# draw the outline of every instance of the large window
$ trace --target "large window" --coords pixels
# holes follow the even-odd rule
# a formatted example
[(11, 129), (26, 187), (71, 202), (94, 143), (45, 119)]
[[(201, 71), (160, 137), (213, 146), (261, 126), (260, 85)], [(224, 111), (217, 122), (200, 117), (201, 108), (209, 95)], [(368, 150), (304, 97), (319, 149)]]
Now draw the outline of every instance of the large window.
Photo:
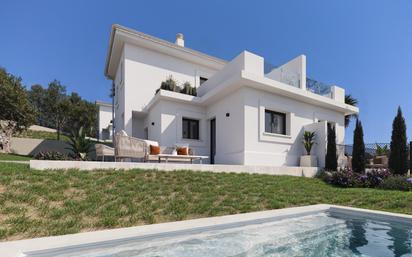
[(272, 111), (270, 110), (265, 110), (265, 132), (286, 135), (286, 114)]
[(198, 140), (199, 138), (199, 120), (190, 119), (186, 118), (183, 118), (182, 121), (182, 137), (185, 139), (194, 139)]

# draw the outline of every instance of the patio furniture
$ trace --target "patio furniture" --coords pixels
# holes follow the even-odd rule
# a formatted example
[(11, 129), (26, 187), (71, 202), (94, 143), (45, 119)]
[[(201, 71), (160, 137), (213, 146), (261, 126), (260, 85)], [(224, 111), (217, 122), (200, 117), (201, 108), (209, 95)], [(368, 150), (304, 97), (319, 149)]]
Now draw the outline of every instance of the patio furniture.
[(104, 161), (106, 156), (112, 157), (113, 156), (114, 158), (115, 153), (115, 149), (104, 144), (95, 144), (96, 161), (100, 156), (103, 162)]
[(132, 137), (119, 133), (118, 132), (115, 136), (115, 161), (119, 160), (122, 161), (127, 158), (140, 158), (144, 159), (146, 156), (146, 144), (144, 140)]
[(366, 166), (366, 168), (374, 168), (379, 169), (384, 168), (388, 168), (388, 157), (385, 155), (381, 155), (383, 156), (376, 156), (372, 159), (368, 160), (370, 161)]
[(190, 160), (190, 163), (193, 163), (193, 160), (199, 160), (200, 164), (202, 164), (203, 160), (203, 159), (207, 159), (210, 157), (206, 156), (190, 155), (182, 155), (164, 154), (157, 154), (159, 155), (155, 155), (158, 159), (159, 164), (163, 158), (167, 164), (169, 159), (176, 160), (178, 161), (185, 160), (185, 161)]

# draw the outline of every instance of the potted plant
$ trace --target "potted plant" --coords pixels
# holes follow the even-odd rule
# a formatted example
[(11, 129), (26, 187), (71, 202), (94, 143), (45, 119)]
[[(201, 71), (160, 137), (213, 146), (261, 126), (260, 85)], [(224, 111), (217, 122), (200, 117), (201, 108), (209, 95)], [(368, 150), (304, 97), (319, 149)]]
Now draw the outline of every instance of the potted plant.
[(373, 159), (373, 164), (376, 165), (380, 165), (383, 167), (387, 167), (388, 163), (388, 154), (389, 152), (388, 145), (384, 145), (382, 148), (377, 142), (376, 144), (376, 149), (375, 156)]
[(302, 155), (300, 158), (300, 166), (303, 167), (317, 167), (317, 157), (310, 154), (312, 148), (315, 143), (315, 139), (314, 141), (315, 136), (315, 132), (305, 131), (304, 130), (303, 139), (303, 144), (306, 151), (307, 155)]

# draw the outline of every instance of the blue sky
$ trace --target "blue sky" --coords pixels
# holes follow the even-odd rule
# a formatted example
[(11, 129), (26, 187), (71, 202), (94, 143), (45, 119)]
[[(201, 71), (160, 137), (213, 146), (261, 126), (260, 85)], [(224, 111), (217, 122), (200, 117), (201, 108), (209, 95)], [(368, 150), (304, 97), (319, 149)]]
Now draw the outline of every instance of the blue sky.
[[(111, 24), (117, 23), (173, 42), (177, 32), (184, 33), (186, 46), (224, 59), (230, 60), (245, 49), (265, 57), (268, 62), (278, 65), (300, 54), (306, 54), (308, 65), (308, 76), (321, 81), (342, 86), (359, 101), (366, 142), (389, 142), (392, 122), (398, 104), (403, 108), (410, 137), (412, 132), (412, 1), (361, 1), (357, 0), (333, 1), (171, 1), (41, 1), (0, 0), (0, 19), (1, 28), (0, 45), (0, 65), (12, 73), (21, 76), (26, 86), (38, 83), (45, 85), (53, 79), (59, 79), (71, 91), (75, 91), (88, 100), (109, 100), (110, 82), (104, 77), (103, 72)], [(347, 131), (346, 142), (351, 144), (353, 125)]]

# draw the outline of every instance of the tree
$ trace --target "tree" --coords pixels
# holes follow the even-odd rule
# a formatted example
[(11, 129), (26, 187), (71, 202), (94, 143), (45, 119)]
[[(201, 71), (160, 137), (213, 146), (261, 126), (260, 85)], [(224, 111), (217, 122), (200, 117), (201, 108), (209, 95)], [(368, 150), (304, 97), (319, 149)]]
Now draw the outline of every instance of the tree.
[(363, 173), (365, 170), (366, 161), (365, 152), (365, 146), (363, 136), (363, 128), (361, 122), (357, 118), (356, 122), (356, 126), (354, 131), (352, 159), (352, 168), (354, 172)]
[(331, 125), (328, 124), (327, 144), (327, 151), (325, 159), (325, 170), (334, 171), (338, 170), (337, 169), (337, 155), (336, 140), (336, 136), (335, 127)]
[(37, 122), (40, 125), (57, 129), (57, 139), (60, 139), (60, 133), (63, 132), (69, 133), (73, 130), (79, 130), (80, 127), (84, 127), (86, 134), (94, 137), (97, 130), (96, 128), (97, 122), (97, 108), (94, 104), (83, 99), (76, 93), (72, 91), (71, 95), (67, 95), (65, 88), (59, 81), (55, 80), (50, 83), (46, 89), (39, 85), (33, 85), (29, 93), (30, 100), (38, 111)]
[(403, 175), (407, 173), (408, 169), (408, 151), (406, 131), (406, 127), (405, 120), (403, 117), (402, 112), (400, 107), (398, 107), (397, 114), (393, 121), (392, 129), (392, 133), (390, 146), (389, 169), (395, 174)]
[(26, 129), (34, 123), (36, 113), (35, 109), (29, 100), (27, 92), (25, 88), (21, 83), (21, 79), (9, 73), (4, 69), (0, 67), (0, 144), (3, 151), (10, 152), (10, 141), (13, 134), (19, 131)]
[(28, 92), (29, 99), (32, 104), (35, 108), (37, 112), (36, 123), (38, 125), (50, 127), (50, 124), (47, 124), (48, 121), (46, 117), (47, 111), (46, 113), (44, 109), (45, 107), (46, 91), (41, 85), (37, 84), (31, 86), (31, 88)]
[[(358, 104), (358, 100), (353, 97), (349, 94), (345, 95), (345, 104), (351, 105), (353, 106), (357, 106)], [(357, 116), (356, 114), (352, 114), (350, 115), (346, 115), (345, 118), (345, 127), (346, 129), (349, 125), (352, 118), (357, 118)]]
[(66, 125), (63, 130), (67, 132), (74, 130), (76, 131), (83, 127), (85, 132), (87, 136), (95, 137), (97, 131), (96, 127), (97, 123), (97, 109), (96, 105), (81, 98), (77, 93), (73, 92), (68, 98), (70, 102), (70, 109), (67, 114), (67, 120)]

